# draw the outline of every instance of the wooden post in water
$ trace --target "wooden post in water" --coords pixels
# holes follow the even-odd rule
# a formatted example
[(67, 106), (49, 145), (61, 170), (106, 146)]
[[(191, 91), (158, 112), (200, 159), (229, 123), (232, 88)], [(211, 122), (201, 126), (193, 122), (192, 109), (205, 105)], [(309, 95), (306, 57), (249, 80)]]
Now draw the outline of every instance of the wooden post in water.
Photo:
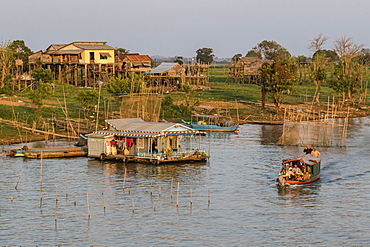
[(68, 184), (66, 184), (66, 200), (68, 200)]
[(152, 196), (152, 182), (151, 180), (150, 189), (150, 196)]
[(178, 207), (179, 203), (179, 198), (180, 186), (180, 182), (178, 182), (177, 191), (176, 203), (176, 207)]
[(210, 206), (210, 189), (208, 189), (208, 209)]
[(40, 208), (42, 205), (42, 157), (41, 155), (40, 162)]
[(124, 176), (123, 189), (127, 188), (126, 187), (126, 180), (127, 172), (127, 168), (126, 166), (124, 172)]
[(172, 178), (170, 188), (170, 193), (171, 201), (172, 203), (172, 199), (173, 185), (173, 176)]
[(133, 200), (132, 202), (132, 214), (134, 215), (135, 208), (135, 204)]
[(193, 203), (192, 198), (192, 188), (190, 188), (190, 206), (191, 208)]
[(106, 213), (106, 203), (103, 191), (102, 193), (103, 200), (104, 214)]
[(17, 190), (19, 182), (20, 182), (20, 175), (18, 178), (17, 184), (16, 182), (15, 190)]
[(58, 199), (59, 201), (58, 196), (58, 191), (56, 191), (56, 197), (55, 202), (56, 200), (56, 207), (58, 204)]
[(86, 194), (87, 205), (88, 211), (88, 219), (90, 219), (90, 207), (89, 202), (88, 191)]
[(158, 193), (158, 197), (162, 196), (161, 195), (161, 191), (162, 187), (160, 186), (159, 185), (158, 191), (159, 195)]

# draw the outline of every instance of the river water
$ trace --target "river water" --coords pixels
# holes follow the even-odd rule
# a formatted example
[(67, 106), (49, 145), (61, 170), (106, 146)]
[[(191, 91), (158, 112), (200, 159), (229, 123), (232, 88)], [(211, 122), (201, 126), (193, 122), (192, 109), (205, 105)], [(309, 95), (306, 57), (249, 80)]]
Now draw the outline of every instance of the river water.
[(370, 246), (370, 240), (370, 147), (370, 118), (350, 119), (346, 148), (335, 147), (319, 148), (323, 158), (321, 179), (313, 184), (297, 186), (282, 189), (276, 188), (275, 181), (282, 159), (303, 154), (303, 147), (274, 145), (282, 131), (282, 126), (254, 125), (242, 125), (238, 134), (222, 133), (212, 133), (206, 138), (205, 149), (210, 149), (211, 159), (206, 163), (199, 163), (155, 166), (139, 164), (125, 164), (90, 159), (85, 157), (69, 159), (46, 159), (42, 161), (42, 178), (40, 174), (41, 161), (28, 159), (0, 156), (0, 246), (202, 246)]

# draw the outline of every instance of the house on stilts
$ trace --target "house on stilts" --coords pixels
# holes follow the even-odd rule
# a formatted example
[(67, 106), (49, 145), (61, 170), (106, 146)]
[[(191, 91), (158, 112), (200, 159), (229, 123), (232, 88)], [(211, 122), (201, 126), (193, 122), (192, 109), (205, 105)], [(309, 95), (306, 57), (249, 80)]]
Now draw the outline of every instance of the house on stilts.
[(191, 128), (178, 123), (152, 122), (146, 122), (140, 118), (129, 118), (125, 119), (117, 119), (105, 120), (109, 127), (104, 130), (96, 131), (87, 135), (88, 141), (88, 156), (104, 160), (119, 160), (125, 162), (145, 162), (157, 165), (170, 162), (181, 162), (206, 161), (209, 157), (202, 148), (202, 137), (205, 133)]

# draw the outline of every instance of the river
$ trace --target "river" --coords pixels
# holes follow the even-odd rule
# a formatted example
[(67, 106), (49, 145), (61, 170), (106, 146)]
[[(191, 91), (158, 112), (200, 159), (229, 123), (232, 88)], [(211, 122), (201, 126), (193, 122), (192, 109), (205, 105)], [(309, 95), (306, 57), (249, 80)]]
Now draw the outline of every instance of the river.
[(282, 159), (303, 154), (303, 147), (274, 145), (282, 131), (282, 126), (243, 124), (238, 134), (230, 133), (212, 133), (206, 137), (205, 149), (210, 148), (211, 159), (205, 163), (152, 166), (143, 164), (125, 164), (87, 158), (55, 159), (42, 159), (42, 178), (40, 174), (41, 161), (37, 160), (0, 156), (0, 246), (197, 246), (370, 246), (370, 165), (370, 118), (350, 119), (346, 147), (335, 147), (319, 148), (323, 158), (321, 180), (311, 184), (280, 189), (274, 184)]

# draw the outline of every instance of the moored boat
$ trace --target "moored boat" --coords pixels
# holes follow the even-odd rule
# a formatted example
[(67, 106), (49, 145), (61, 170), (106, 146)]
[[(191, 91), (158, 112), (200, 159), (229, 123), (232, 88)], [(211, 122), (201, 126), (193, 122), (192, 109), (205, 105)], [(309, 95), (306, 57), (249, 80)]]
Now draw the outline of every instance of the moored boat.
[(49, 148), (27, 148), (23, 147), (22, 149), (11, 149), (8, 155), (14, 157), (38, 158), (57, 158), (74, 157), (78, 157), (87, 156), (87, 148), (85, 147), (69, 147)]
[(296, 158), (283, 160), (281, 172), (279, 174), (277, 181), (280, 186), (291, 185), (305, 184), (314, 182), (320, 178), (321, 163), (321, 159), (310, 154), (307, 154), (303, 156)]
[(218, 115), (192, 115), (191, 117), (191, 121), (185, 124), (194, 129), (203, 131), (220, 132), (234, 132), (238, 130), (239, 126), (238, 122), (236, 124), (226, 118), (226, 117)]

